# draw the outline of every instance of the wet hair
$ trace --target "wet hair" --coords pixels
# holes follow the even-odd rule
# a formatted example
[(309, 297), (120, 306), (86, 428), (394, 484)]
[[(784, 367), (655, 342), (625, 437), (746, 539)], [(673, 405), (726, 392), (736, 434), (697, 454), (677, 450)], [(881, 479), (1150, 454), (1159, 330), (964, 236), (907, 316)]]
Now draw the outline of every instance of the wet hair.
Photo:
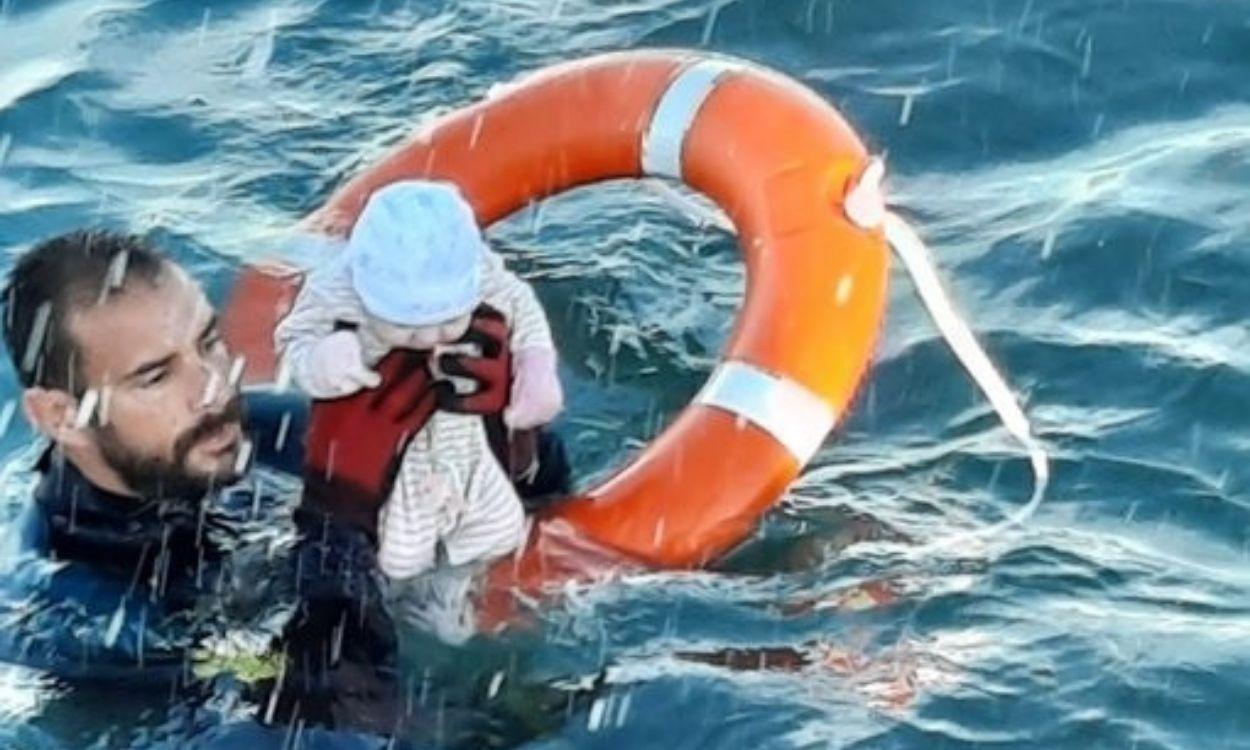
[(23, 387), (40, 387), (64, 390), (80, 396), (85, 389), (78, 362), (79, 348), (68, 328), (68, 321), (75, 311), (104, 302), (123, 291), (136, 279), (155, 284), (168, 261), (155, 247), (139, 236), (102, 230), (80, 230), (46, 240), (20, 255), (9, 275), (0, 298), (3, 302), (3, 338)]

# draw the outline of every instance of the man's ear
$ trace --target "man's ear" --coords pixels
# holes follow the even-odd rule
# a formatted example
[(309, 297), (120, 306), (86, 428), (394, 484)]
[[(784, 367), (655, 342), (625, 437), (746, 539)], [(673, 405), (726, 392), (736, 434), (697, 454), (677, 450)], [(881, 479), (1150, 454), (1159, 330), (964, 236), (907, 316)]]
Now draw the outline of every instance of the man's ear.
[(60, 389), (36, 387), (30, 387), (23, 392), (22, 401), (23, 410), (27, 419), (35, 429), (55, 442), (65, 447), (77, 447), (85, 445), (89, 439), (86, 428), (78, 424), (79, 400), (68, 392)]

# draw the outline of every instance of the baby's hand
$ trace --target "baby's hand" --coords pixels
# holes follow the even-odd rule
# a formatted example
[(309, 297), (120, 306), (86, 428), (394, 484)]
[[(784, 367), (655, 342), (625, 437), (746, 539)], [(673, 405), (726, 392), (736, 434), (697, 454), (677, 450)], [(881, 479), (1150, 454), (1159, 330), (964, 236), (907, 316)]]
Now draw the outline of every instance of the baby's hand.
[(380, 375), (364, 364), (360, 341), (354, 332), (345, 330), (335, 332), (315, 344), (309, 353), (306, 365), (306, 385), (311, 395), (322, 399), (343, 397), (355, 393), (363, 388), (376, 388), (381, 382)]
[(504, 421), (511, 429), (526, 430), (551, 422), (563, 408), (563, 393), (556, 369), (556, 355), (553, 349), (545, 347), (532, 347), (516, 351), (514, 361), (514, 376), (509, 406), (504, 410)]

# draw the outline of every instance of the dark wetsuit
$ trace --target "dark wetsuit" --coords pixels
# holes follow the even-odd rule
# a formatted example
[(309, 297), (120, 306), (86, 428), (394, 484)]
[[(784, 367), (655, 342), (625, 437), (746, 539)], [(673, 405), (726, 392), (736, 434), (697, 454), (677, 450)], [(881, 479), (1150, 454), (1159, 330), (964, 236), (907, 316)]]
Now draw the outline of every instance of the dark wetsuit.
[[(204, 643), (225, 609), (244, 616), (261, 616), (283, 601), (296, 609), (272, 641), (286, 661), (277, 678), (264, 679), (256, 696), (263, 718), (388, 733), (405, 720), (397, 687), (395, 634), (375, 583), (373, 538), (364, 531), (297, 506), (293, 514), (298, 536), (291, 554), (270, 562), (240, 539), (240, 528), (249, 524), (276, 533), (297, 494), (307, 404), (296, 396), (255, 393), (247, 395), (248, 432), (256, 448), (256, 461), (272, 473), (272, 483), (253, 478), (218, 493), (212, 503), (183, 499), (145, 502), (114, 496), (91, 485), (76, 468), (48, 450), (37, 463), (38, 485), (10, 523), (0, 551), (0, 660), (37, 667), (68, 681), (121, 683), (169, 692), (193, 686)], [(568, 470), (557, 442), (543, 440), (544, 470), (536, 483), (518, 488), (526, 495), (546, 494), (564, 489)]]

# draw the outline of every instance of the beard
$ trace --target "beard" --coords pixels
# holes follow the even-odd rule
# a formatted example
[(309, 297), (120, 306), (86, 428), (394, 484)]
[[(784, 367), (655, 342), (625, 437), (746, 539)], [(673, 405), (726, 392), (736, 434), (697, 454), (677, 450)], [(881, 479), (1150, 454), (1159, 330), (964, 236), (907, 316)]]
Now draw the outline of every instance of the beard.
[(215, 488), (230, 484), (237, 480), (240, 474), (233, 464), (225, 470), (209, 473), (193, 471), (187, 465), (187, 458), (197, 444), (223, 427), (242, 423), (244, 414), (241, 397), (236, 395), (220, 412), (207, 416), (177, 437), (170, 457), (146, 455), (132, 449), (122, 441), (110, 425), (98, 428), (98, 443), (103, 460), (122, 478), (131, 489), (146, 499), (177, 499), (198, 500)]

